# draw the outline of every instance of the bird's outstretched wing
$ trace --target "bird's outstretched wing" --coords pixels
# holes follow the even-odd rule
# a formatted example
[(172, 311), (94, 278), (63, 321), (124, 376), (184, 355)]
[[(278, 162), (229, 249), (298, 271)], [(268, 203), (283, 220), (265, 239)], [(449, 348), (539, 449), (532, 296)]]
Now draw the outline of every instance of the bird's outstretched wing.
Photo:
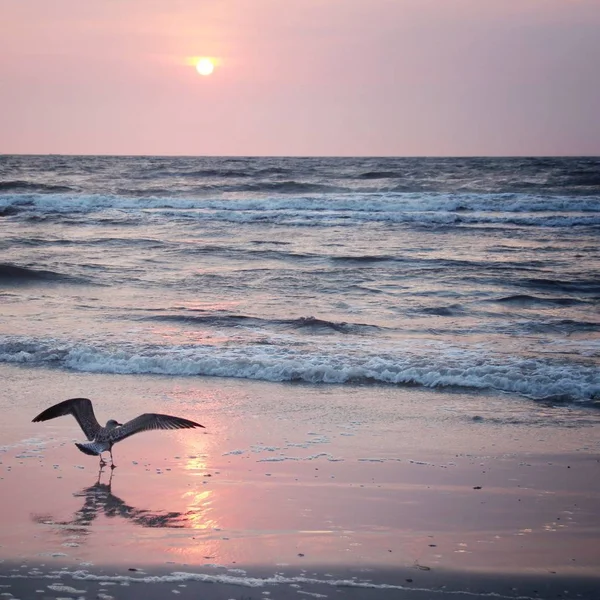
[(190, 420), (178, 417), (161, 414), (151, 413), (145, 413), (125, 423), (120, 427), (116, 428), (110, 432), (110, 440), (115, 443), (139, 432), (152, 430), (167, 429), (203, 428), (204, 426)]
[(93, 409), (92, 402), (86, 398), (72, 398), (59, 403), (45, 410), (34, 418), (32, 422), (39, 422), (70, 414), (74, 416), (86, 436), (88, 440), (94, 440), (101, 427), (97, 421)]

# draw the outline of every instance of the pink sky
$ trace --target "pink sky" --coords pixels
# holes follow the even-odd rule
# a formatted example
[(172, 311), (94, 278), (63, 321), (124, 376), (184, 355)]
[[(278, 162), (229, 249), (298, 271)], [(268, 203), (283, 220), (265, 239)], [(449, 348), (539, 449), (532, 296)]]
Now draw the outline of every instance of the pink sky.
[[(600, 154), (600, 0), (8, 0), (0, 0), (0, 153), (247, 155), (527, 155)], [(220, 61), (212, 76), (202, 78), (185, 60), (192, 56), (216, 56)]]

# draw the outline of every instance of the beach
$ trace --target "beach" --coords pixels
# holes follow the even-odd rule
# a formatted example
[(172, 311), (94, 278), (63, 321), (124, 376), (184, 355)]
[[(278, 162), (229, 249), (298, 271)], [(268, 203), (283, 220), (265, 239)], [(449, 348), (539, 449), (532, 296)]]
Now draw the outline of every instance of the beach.
[[(233, 600), (343, 597), (372, 600), (445, 598), (597, 598), (600, 587), (600, 431), (599, 202), (596, 158), (324, 158), (40, 156), (0, 156), (0, 592), (5, 598), (199, 598)], [(86, 440), (72, 416), (32, 423), (42, 411), (68, 398), (91, 398), (99, 423), (128, 421), (144, 413), (167, 414), (199, 422), (205, 429), (143, 432), (114, 445), (114, 471), (74, 446)]]
[(2, 29), (0, 120), (0, 600), (600, 600), (600, 34), (600, 0), (332, 0), (13, 2), (0, 2)]
[[(232, 380), (69, 373), (2, 365), (0, 484), (2, 491), (1, 583), (3, 592), (19, 597), (132, 597), (133, 593), (151, 597), (259, 598), (333, 597), (374, 598), (470, 597), (492, 593), (509, 598), (594, 597), (600, 565), (599, 417), (594, 409), (554, 406), (493, 395), (366, 386), (329, 386)], [(94, 399), (98, 420), (133, 418), (142, 412), (163, 412), (198, 420), (206, 430), (143, 433), (114, 446), (116, 469), (99, 472), (97, 459), (80, 453), (72, 442), (84, 440), (74, 419), (67, 417), (44, 423), (31, 423), (31, 418), (54, 401), (82, 395)]]

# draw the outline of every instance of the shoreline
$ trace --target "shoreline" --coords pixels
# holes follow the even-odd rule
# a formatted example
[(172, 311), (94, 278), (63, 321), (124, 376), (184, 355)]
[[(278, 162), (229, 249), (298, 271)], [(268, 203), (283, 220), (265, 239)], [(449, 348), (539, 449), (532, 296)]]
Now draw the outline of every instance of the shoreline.
[(524, 574), (516, 575), (465, 573), (446, 571), (424, 571), (417, 568), (391, 569), (362, 569), (346, 567), (324, 571), (317, 566), (308, 564), (303, 568), (292, 568), (283, 564), (272, 570), (240, 566), (230, 568), (220, 565), (174, 568), (106, 566), (98, 568), (88, 566), (78, 569), (38, 564), (0, 563), (0, 589), (6, 590), (18, 598), (56, 598), (55, 594), (68, 594), (73, 597), (89, 595), (103, 600), (126, 600), (134, 594), (153, 599), (165, 598), (167, 594), (173, 594), (182, 600), (204, 598), (211, 600), (274, 598), (281, 600), (304, 597), (323, 598), (342, 598), (376, 600), (398, 598), (405, 600), (418, 600), (431, 598), (467, 600), (474, 597), (522, 600), (566, 597), (590, 599), (594, 598), (599, 584), (599, 577)]
[[(43, 597), (34, 590), (54, 584), (60, 597), (60, 585), (116, 598), (127, 598), (128, 584), (144, 589), (144, 597), (162, 598), (165, 592), (190, 598), (201, 589), (209, 599), (256, 598), (271, 590), (274, 598), (311, 597), (390, 598), (464, 597), (553, 598), (566, 592), (589, 599), (600, 584), (600, 483), (600, 417), (594, 409), (542, 406), (512, 398), (407, 389), (298, 386), (231, 380), (77, 374), (0, 365), (4, 383), (0, 404), (5, 417), (0, 425), (0, 587), (17, 597)], [(196, 419), (208, 428), (201, 431), (153, 432), (133, 437), (115, 447), (116, 470), (99, 472), (96, 458), (83, 455), (72, 444), (83, 436), (70, 416), (39, 424), (30, 421), (40, 410), (67, 397), (92, 396), (98, 418), (131, 418), (142, 412), (163, 412)], [(144, 580), (109, 579), (116, 575)], [(256, 578), (252, 588), (244, 578)]]

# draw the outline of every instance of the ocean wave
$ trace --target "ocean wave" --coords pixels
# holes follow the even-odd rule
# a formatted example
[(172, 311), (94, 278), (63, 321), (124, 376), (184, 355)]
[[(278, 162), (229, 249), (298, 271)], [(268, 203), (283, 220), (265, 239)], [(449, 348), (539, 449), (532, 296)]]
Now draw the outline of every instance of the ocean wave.
[(489, 301), (504, 304), (508, 304), (522, 306), (571, 306), (588, 303), (586, 301), (574, 298), (560, 297), (540, 297), (523, 294), (516, 294), (495, 299)]
[(19, 283), (39, 281), (56, 282), (83, 283), (83, 279), (66, 274), (47, 270), (36, 269), (9, 264), (0, 264), (0, 283)]
[(452, 225), (508, 225), (548, 227), (600, 226), (600, 199), (591, 197), (555, 198), (498, 194), (494, 195), (418, 194), (315, 193), (325, 188), (289, 182), (272, 183), (271, 191), (281, 194), (267, 197), (257, 197), (246, 191), (246, 197), (212, 197), (190, 198), (164, 197), (130, 197), (110, 195), (56, 194), (0, 194), (0, 213), (28, 219), (78, 219), (92, 215), (107, 223), (135, 219), (172, 218), (186, 220), (300, 225), (311, 226), (342, 226), (373, 222), (429, 226)]
[(258, 185), (285, 180), (312, 185), (366, 186), (375, 191), (390, 190), (424, 193), (432, 192), (485, 193), (541, 193), (566, 196), (597, 195), (600, 184), (598, 157), (563, 158), (322, 158), (126, 157), (9, 156), (4, 154), (0, 159), (0, 181), (16, 180), (77, 188), (80, 192), (102, 194), (114, 192), (115, 181), (128, 194), (138, 197), (149, 184), (167, 189), (180, 188), (183, 193), (204, 186), (228, 186), (252, 180)]
[(573, 294), (591, 295), (596, 296), (596, 299), (600, 299), (600, 282), (596, 279), (577, 279), (569, 280), (538, 278), (524, 278), (517, 282), (519, 286), (553, 292), (565, 292)]
[(285, 345), (236, 345), (139, 346), (123, 343), (108, 349), (101, 345), (55, 340), (14, 337), (0, 338), (0, 361), (32, 366), (50, 366), (74, 371), (115, 374), (153, 374), (177, 376), (207, 376), (240, 378), (280, 382), (302, 381), (317, 384), (369, 384), (408, 385), (436, 388), (452, 387), (513, 393), (536, 399), (559, 397), (574, 402), (595, 405), (600, 404), (600, 377), (597, 367), (586, 363), (524, 358), (499, 355), (480, 350), (446, 346), (416, 352), (413, 344), (409, 349), (375, 353), (375, 349), (349, 344), (332, 346), (329, 350)]
[(533, 320), (522, 324), (523, 329), (530, 333), (554, 333), (559, 332), (565, 335), (570, 335), (574, 333), (591, 332), (600, 332), (600, 322), (596, 321), (585, 321), (569, 319), (552, 319), (541, 322)]
[(361, 173), (356, 177), (359, 179), (371, 180), (378, 179), (399, 178), (403, 176), (400, 173), (392, 171), (368, 171)]
[(253, 177), (254, 175), (251, 171), (238, 169), (216, 168), (205, 168), (203, 169), (195, 169), (187, 171), (172, 171), (166, 174), (174, 177), (197, 178), (244, 178)]
[(391, 261), (397, 261), (400, 259), (398, 257), (390, 255), (347, 255), (345, 256), (334, 256), (328, 257), (332, 262), (349, 263), (373, 263)]
[(465, 313), (464, 307), (459, 304), (455, 304), (447, 306), (426, 307), (418, 309), (415, 311), (423, 314), (427, 314), (437, 316), (453, 316), (460, 315)]
[(158, 179), (163, 180), (184, 178), (182, 179), (204, 179), (209, 178), (213, 179), (217, 178), (223, 180), (230, 178), (237, 179), (244, 179), (260, 177), (265, 178), (282, 175), (289, 175), (293, 174), (293, 169), (280, 167), (269, 167), (257, 168), (255, 164), (249, 168), (234, 168), (226, 165), (196, 168), (192, 167), (181, 168), (174, 165), (170, 168), (156, 168), (150, 171), (128, 175), (127, 179), (139, 179), (150, 181)]
[(0, 181), (0, 192), (22, 192), (49, 193), (66, 193), (74, 191), (70, 186), (46, 184), (33, 181), (19, 180), (6, 180), (4, 181)]
[(193, 178), (219, 178), (223, 179), (230, 178), (240, 178), (244, 179), (260, 177), (265, 178), (282, 175), (290, 175), (293, 170), (279, 167), (271, 167), (248, 169), (235, 169), (224, 167), (220, 168), (209, 168), (197, 169), (181, 172), (170, 172), (173, 177), (181, 176)]
[(17, 207), (13, 206), (0, 206), (0, 217), (3, 217), (15, 215), (19, 213), (20, 211)]
[[(254, 196), (229, 198), (225, 197), (195, 197), (151, 196), (133, 197), (121, 195), (99, 195), (64, 193), (56, 194), (0, 194), (0, 206), (17, 206), (43, 212), (100, 211), (108, 209), (140, 210), (168, 208), (186, 210), (194, 209), (231, 210), (268, 210), (306, 210), (399, 213), (409, 212), (422, 213), (436, 212), (465, 213), (475, 212), (508, 213), (562, 213), (566, 216), (579, 213), (600, 213), (600, 197), (559, 197), (528, 195), (502, 194), (378, 193), (353, 192), (342, 194), (291, 197), (280, 196), (265, 197)], [(305, 185), (289, 182), (273, 182), (272, 189), (289, 186), (289, 190), (299, 185), (301, 191), (306, 191), (314, 184)], [(317, 185), (314, 189), (339, 189), (328, 186)]]
[(292, 319), (267, 319), (245, 315), (232, 314), (228, 315), (192, 315), (166, 314), (164, 315), (155, 315), (143, 318), (143, 320), (176, 322), (186, 324), (193, 324), (223, 327), (236, 327), (240, 326), (255, 327), (280, 327), (295, 329), (306, 329), (313, 332), (324, 331), (332, 331), (345, 334), (350, 333), (357, 333), (362, 331), (380, 329), (376, 326), (360, 323), (336, 322), (318, 318), (311, 316)]
[(283, 194), (309, 194), (320, 193), (347, 192), (351, 191), (349, 188), (327, 184), (319, 183), (302, 182), (291, 180), (286, 181), (267, 181), (229, 186), (225, 187), (223, 191), (268, 193), (273, 192)]

